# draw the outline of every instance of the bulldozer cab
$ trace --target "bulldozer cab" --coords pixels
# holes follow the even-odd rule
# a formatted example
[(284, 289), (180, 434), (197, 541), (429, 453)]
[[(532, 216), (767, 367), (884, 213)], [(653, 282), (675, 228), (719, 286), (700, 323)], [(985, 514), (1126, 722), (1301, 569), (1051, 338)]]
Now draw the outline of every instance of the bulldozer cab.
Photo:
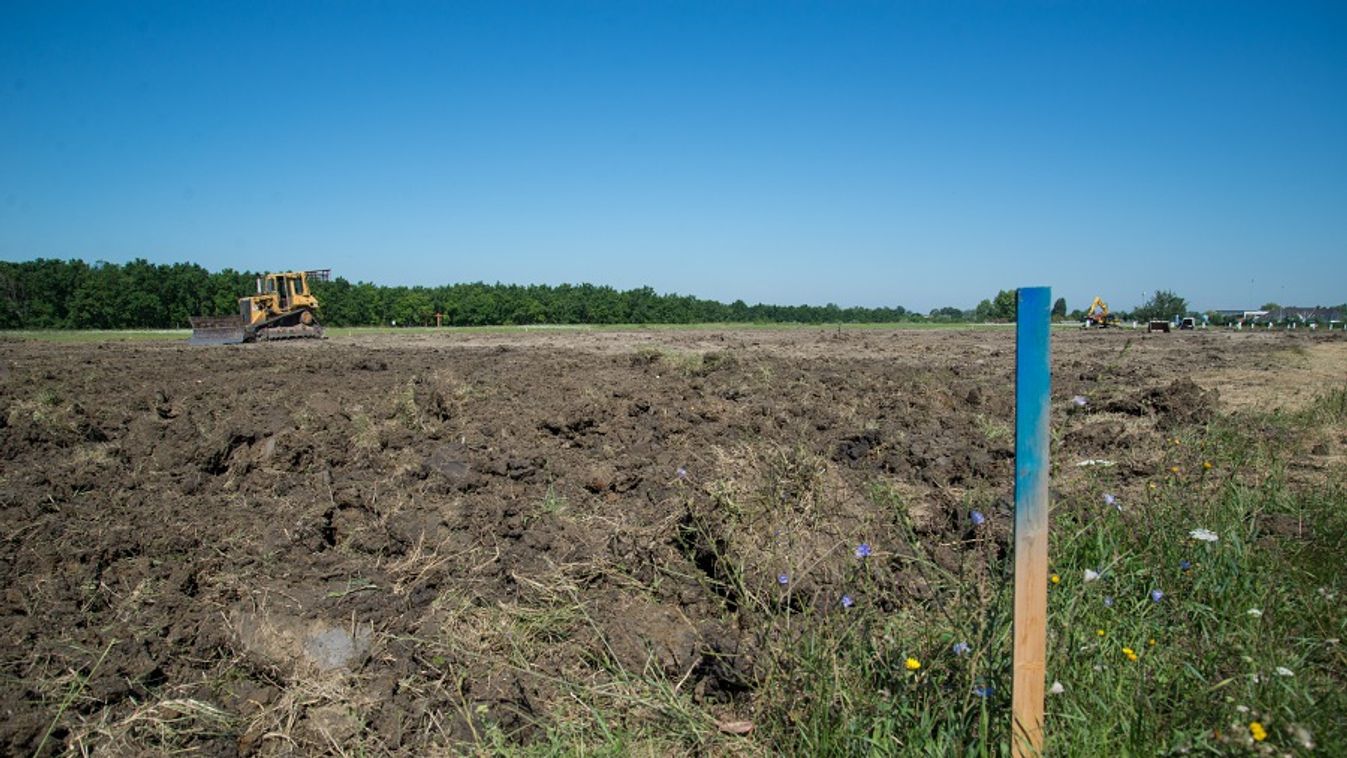
[[(258, 295), (269, 301), (265, 308), (272, 316), (288, 313), (300, 308), (316, 307), (317, 303), (309, 288), (307, 279), (310, 272), (285, 272), (268, 274), (258, 278), (257, 285)], [(319, 275), (323, 272), (311, 272)]]
[(275, 295), (278, 300), (278, 307), (281, 312), (288, 311), (297, 299), (309, 296), (308, 288), (305, 274), (301, 272), (290, 272), (286, 273), (269, 274), (259, 279), (259, 293)]

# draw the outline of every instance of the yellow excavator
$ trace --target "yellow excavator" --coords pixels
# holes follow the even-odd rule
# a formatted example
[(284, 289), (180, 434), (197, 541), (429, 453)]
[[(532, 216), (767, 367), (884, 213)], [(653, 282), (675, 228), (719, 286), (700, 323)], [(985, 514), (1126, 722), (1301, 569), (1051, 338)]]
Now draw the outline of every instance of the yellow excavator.
[(1089, 308), (1086, 312), (1083, 327), (1088, 328), (1095, 327), (1102, 328), (1114, 326), (1116, 323), (1116, 317), (1110, 314), (1107, 303), (1097, 295), (1093, 300)]
[(309, 288), (309, 281), (329, 281), (330, 269), (271, 273), (258, 277), (256, 294), (238, 299), (239, 315), (222, 317), (193, 317), (189, 319), (193, 330), (189, 344), (200, 345), (235, 344), (266, 340), (302, 338), (322, 338), (324, 331), (318, 320), (318, 301)]

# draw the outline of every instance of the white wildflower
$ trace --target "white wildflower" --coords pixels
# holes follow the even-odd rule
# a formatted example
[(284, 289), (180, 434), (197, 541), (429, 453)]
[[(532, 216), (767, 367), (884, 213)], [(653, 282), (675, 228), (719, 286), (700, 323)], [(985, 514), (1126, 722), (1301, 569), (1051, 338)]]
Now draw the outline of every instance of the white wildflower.
[(1238, 705), (1234, 708), (1240, 713), (1249, 713), (1249, 707), (1245, 705)]
[(1250, 608), (1247, 612), (1248, 615), (1255, 618), (1260, 618), (1263, 614), (1263, 610), (1256, 608)]
[(1219, 540), (1218, 535), (1213, 531), (1203, 528), (1199, 528), (1190, 531), (1189, 536), (1193, 539), (1208, 542), (1215, 542)]
[(1282, 666), (1278, 666), (1275, 670), (1276, 674), (1283, 677), (1290, 677), (1294, 676), (1294, 672), (1287, 668)]
[(1064, 693), (1065, 689), (1061, 682), (1055, 680), (1049, 689), (1047, 694), (1058, 695)]
[(1100, 573), (1090, 569), (1084, 569), (1084, 582), (1090, 582), (1100, 579)]

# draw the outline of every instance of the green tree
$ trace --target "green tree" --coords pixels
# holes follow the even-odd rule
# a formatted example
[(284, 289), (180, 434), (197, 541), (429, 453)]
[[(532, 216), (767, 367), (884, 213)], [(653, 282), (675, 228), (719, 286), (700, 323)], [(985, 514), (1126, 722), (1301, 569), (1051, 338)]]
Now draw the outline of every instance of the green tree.
[(930, 310), (929, 317), (931, 321), (947, 323), (954, 322), (960, 322), (964, 320), (964, 312), (959, 308), (947, 306)]
[(1131, 313), (1131, 317), (1139, 321), (1160, 320), (1168, 320), (1177, 315), (1182, 316), (1188, 313), (1188, 306), (1186, 300), (1170, 290), (1157, 290), (1148, 301)]
[[(974, 311), (983, 316), (980, 320), (1013, 320), (1016, 313), (1016, 300), (1014, 294), (1014, 289), (1001, 289), (992, 300), (983, 300)], [(983, 310), (983, 302), (987, 307)]]
[(1056, 320), (1063, 320), (1067, 315), (1067, 304), (1064, 297), (1059, 297), (1054, 303), (1051, 310), (1051, 316)]

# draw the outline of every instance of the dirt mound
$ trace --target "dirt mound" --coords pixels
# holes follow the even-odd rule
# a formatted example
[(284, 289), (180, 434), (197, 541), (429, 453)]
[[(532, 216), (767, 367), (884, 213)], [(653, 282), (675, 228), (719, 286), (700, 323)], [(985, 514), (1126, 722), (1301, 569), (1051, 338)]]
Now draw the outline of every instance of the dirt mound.
[(1217, 389), (1205, 390), (1188, 378), (1180, 378), (1166, 385), (1148, 388), (1123, 397), (1115, 398), (1104, 405), (1104, 410), (1135, 416), (1146, 414), (1154, 417), (1157, 423), (1164, 428), (1171, 428), (1187, 424), (1204, 423), (1212, 418), (1219, 403), (1219, 393)]

